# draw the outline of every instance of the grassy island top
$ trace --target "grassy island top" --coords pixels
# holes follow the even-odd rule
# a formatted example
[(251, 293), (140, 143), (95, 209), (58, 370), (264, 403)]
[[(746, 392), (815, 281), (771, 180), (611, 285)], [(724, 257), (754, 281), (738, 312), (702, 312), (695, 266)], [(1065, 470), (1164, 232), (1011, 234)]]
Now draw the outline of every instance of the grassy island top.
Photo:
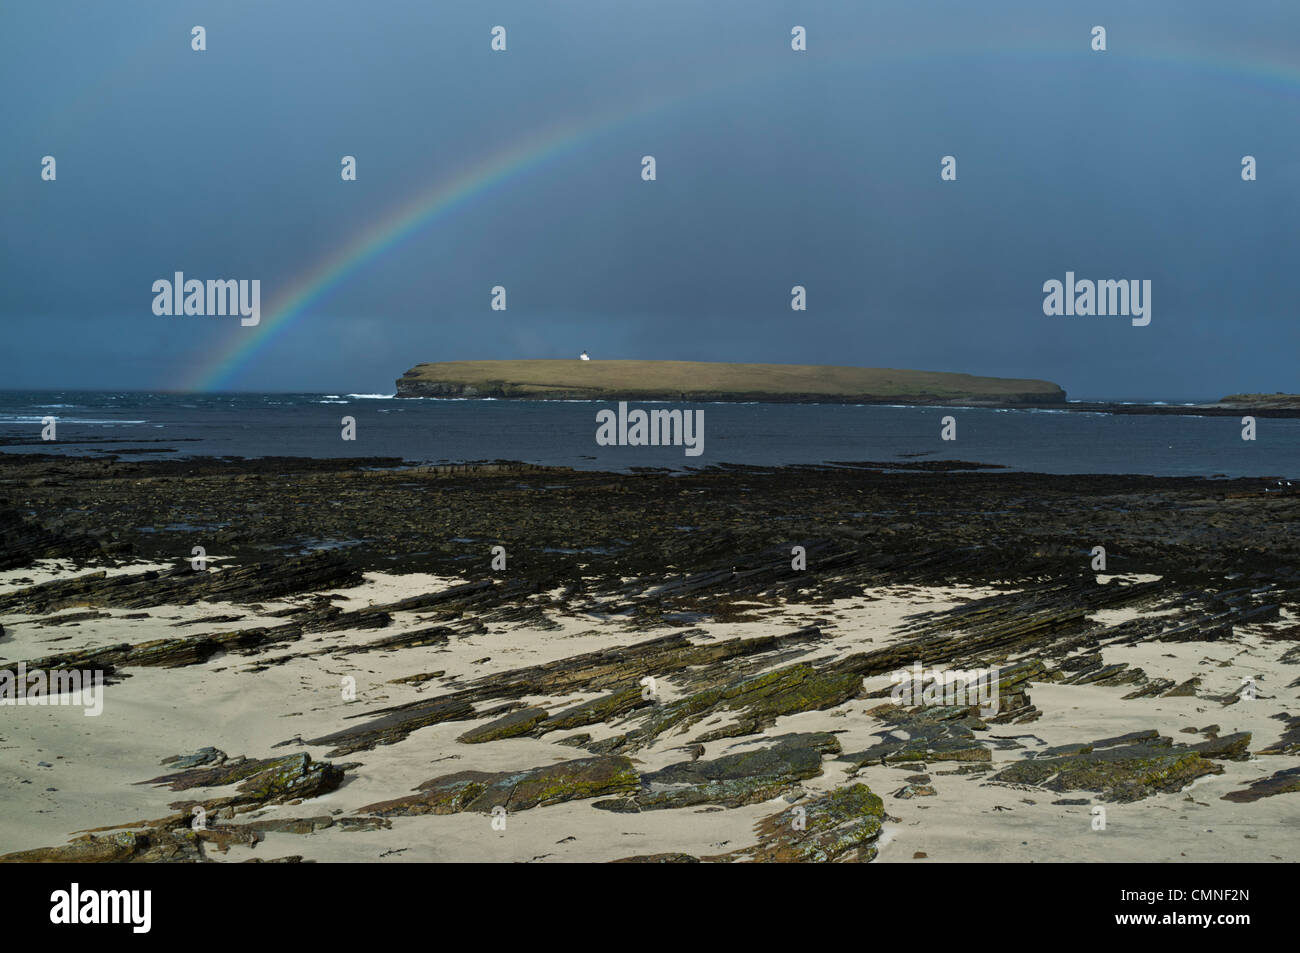
[(940, 372), (819, 365), (719, 363), (703, 361), (595, 360), (531, 360), (463, 361), (418, 364), (397, 381), (397, 396), (533, 398), (805, 401), (864, 402), (904, 401), (925, 403), (964, 402), (987, 404), (1064, 402), (1066, 393), (1057, 385), (1044, 380), (999, 378)]

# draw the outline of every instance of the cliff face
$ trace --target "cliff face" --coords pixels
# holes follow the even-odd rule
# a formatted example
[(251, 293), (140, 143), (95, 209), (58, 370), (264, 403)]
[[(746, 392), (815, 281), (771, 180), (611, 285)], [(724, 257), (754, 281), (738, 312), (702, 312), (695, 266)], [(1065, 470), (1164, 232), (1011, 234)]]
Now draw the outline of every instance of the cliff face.
[(812, 365), (744, 364), (669, 361), (523, 360), (428, 363), (415, 366), (396, 382), (398, 397), (465, 398), (738, 401), (1003, 405), (1061, 403), (1066, 393), (1057, 385), (1042, 380), (994, 378), (936, 372)]

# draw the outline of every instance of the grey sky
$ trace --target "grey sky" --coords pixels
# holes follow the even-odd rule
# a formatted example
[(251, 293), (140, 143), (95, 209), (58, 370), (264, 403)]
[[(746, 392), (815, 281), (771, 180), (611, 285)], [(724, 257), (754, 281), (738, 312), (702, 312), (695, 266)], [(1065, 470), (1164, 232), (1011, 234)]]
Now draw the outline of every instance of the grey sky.
[[(240, 334), (269, 337), (225, 384), (240, 389), (391, 392), (393, 379), (418, 360), (577, 356), (848, 364), (1049, 378), (1077, 397), (1192, 399), (1243, 390), (1297, 390), (1300, 197), (1300, 6), (1292, 2), (995, 3), (568, 0), (552, 3), (46, 3), (6, 0), (0, 14), (0, 198), (4, 218), (0, 289), (0, 388), (169, 388), (186, 381)], [(358, 266), (275, 335), (269, 306), (289, 286), (422, 194), (555, 127), (584, 129), (567, 150), (520, 169)], [(179, 270), (194, 278), (261, 278), (264, 328), (241, 328), (237, 319), (153, 315), (151, 282)], [(1140, 329), (1119, 317), (1044, 317), (1041, 284), (1070, 270), (1082, 278), (1151, 279), (1154, 320)], [(509, 311), (489, 311), (489, 288), (507, 286)], [(808, 312), (789, 310), (791, 285), (808, 287)], [(958, 181), (939, 181), (940, 156), (957, 157)], [(358, 181), (340, 181), (339, 158), (357, 156)], [(790, 51), (792, 25), (808, 28), (808, 52)], [(641, 155), (657, 157), (658, 181), (640, 181)], [(1088, 49), (1093, 24), (1107, 27), (1107, 52)], [(506, 26), (509, 50), (492, 53), (489, 29)], [(1259, 181), (1240, 180), (1244, 154), (1257, 156)], [(190, 28), (207, 28), (207, 52), (190, 50)], [(57, 158), (57, 181), (40, 180), (40, 158)]]

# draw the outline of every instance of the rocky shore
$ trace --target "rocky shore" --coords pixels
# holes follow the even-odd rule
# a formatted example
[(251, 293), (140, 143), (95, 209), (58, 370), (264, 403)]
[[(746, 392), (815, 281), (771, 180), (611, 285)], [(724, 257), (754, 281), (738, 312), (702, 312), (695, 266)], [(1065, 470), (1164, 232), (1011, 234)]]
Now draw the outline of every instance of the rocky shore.
[[(408, 468), (393, 460), (128, 460), (0, 454), (0, 669), (105, 675), (103, 714), (92, 719), (73, 705), (0, 705), (0, 861), (586, 860), (623, 862), (1292, 859), (1300, 781), (1300, 499), (1267, 481), (1019, 474), (944, 462), (606, 474), (498, 463)], [(899, 673), (921, 670), (981, 673), (981, 699), (951, 693), (898, 699)]]

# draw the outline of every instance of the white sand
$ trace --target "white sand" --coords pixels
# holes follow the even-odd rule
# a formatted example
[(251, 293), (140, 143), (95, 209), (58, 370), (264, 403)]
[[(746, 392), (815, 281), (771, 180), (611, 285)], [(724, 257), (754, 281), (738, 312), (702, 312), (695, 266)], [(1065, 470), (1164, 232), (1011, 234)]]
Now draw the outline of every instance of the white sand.
[[(443, 693), (484, 675), (665, 635), (671, 628), (634, 632), (625, 622), (581, 615), (558, 618), (555, 631), (489, 624), (487, 632), (459, 634), (443, 645), (341, 656), (302, 654), (328, 647), (362, 644), (430, 623), (427, 611), (401, 613), (388, 629), (311, 635), (252, 656), (228, 655), (179, 669), (132, 668), (107, 691), (103, 716), (89, 719), (77, 707), (4, 707), (0, 718), (0, 853), (64, 843), (75, 830), (166, 816), (168, 801), (227, 792), (174, 791), (136, 783), (166, 772), (160, 759), (214, 745), (233, 756), (270, 757), (305, 749), (274, 744), (298, 737), (316, 737), (356, 723), (346, 717)], [(991, 784), (977, 776), (942, 775), (956, 763), (928, 764), (936, 796), (900, 800), (891, 796), (914, 770), (873, 766), (855, 773), (883, 798), (892, 818), (880, 840), (880, 861), (911, 861), (918, 850), (931, 861), (1256, 860), (1292, 858), (1300, 841), (1300, 795), (1283, 795), (1243, 805), (1218, 799), (1248, 782), (1300, 762), (1291, 756), (1222, 763), (1227, 773), (1201, 780), (1185, 791), (1125, 805), (1106, 804), (1106, 831), (1093, 831), (1089, 806), (1053, 806), (1053, 799), (1089, 797)], [(577, 801), (512, 814), (501, 832), (482, 814), (393, 818), (391, 830), (347, 831), (334, 827), (309, 835), (269, 834), (261, 845), (213, 857), (230, 860), (298, 854), (322, 861), (607, 860), (639, 853), (716, 854), (752, 843), (752, 824), (786, 806), (781, 800), (735, 809), (703, 808), (616, 815)], [(1235, 691), (1245, 667), (1257, 677), (1261, 698), (1225, 707), (1204, 698), (1120, 699), (1133, 688), (1033, 684), (1029, 694), (1044, 716), (1033, 724), (993, 726), (992, 736), (1020, 736), (1026, 748), (1078, 742), (1155, 727), (1181, 743), (1204, 740), (1179, 729), (1219, 723), (1222, 734), (1252, 730), (1256, 749), (1275, 740), (1282, 724), (1271, 716), (1298, 708), (1298, 691), (1283, 687), (1298, 674), (1275, 661), (1289, 643), (1260, 638), (1267, 626), (1248, 629), (1240, 643), (1162, 643), (1105, 649), (1105, 662), (1125, 661), (1177, 682), (1200, 674), (1203, 695)], [(405, 795), (424, 780), (461, 770), (513, 771), (586, 756), (581, 749), (554, 743), (570, 732), (466, 746), (455, 738), (479, 722), (457, 721), (419, 729), (402, 742), (332, 759), (360, 763), (337, 792), (297, 805), (280, 805), (240, 819), (350, 813), (365, 804)], [(978, 589), (898, 587), (827, 605), (753, 608), (760, 621), (695, 626), (713, 640), (788, 632), (804, 624), (822, 624), (828, 637), (803, 658), (837, 656), (886, 645), (913, 614), (992, 594)], [(230, 603), (150, 609), (148, 619), (106, 618), (43, 628), (25, 616), (1, 617), (0, 666), (72, 648), (230, 630), (285, 622)], [(783, 717), (768, 733), (838, 731), (845, 752), (869, 747), (883, 724), (865, 712), (882, 701), (862, 698), (828, 711)], [(449, 587), (455, 579), (374, 574), (334, 603), (351, 610)], [(665, 737), (633, 758), (649, 771), (686, 758), (679, 746), (714, 724), (708, 722)], [(826, 759), (823, 776), (804, 783), (810, 793), (842, 786), (854, 775), (851, 765)], [(20, 577), (41, 581), (67, 572), (56, 565), (0, 575), (0, 592)], [(238, 622), (175, 628), (172, 623), (215, 615), (243, 615)], [(729, 739), (708, 744), (705, 757), (714, 757), (754, 740)], [(417, 684), (391, 685), (392, 678), (439, 671), (446, 675)], [(670, 676), (657, 680), (663, 701), (680, 691)], [(356, 678), (357, 701), (343, 700), (343, 676)], [(581, 729), (599, 739), (620, 730), (607, 724)], [(994, 750), (995, 764), (1016, 760), (1023, 752)], [(264, 602), (267, 613), (307, 600)], [(561, 699), (523, 699), (555, 707)], [(596, 696), (574, 694), (565, 704)], [(306, 748), (321, 759), (327, 748)]]

